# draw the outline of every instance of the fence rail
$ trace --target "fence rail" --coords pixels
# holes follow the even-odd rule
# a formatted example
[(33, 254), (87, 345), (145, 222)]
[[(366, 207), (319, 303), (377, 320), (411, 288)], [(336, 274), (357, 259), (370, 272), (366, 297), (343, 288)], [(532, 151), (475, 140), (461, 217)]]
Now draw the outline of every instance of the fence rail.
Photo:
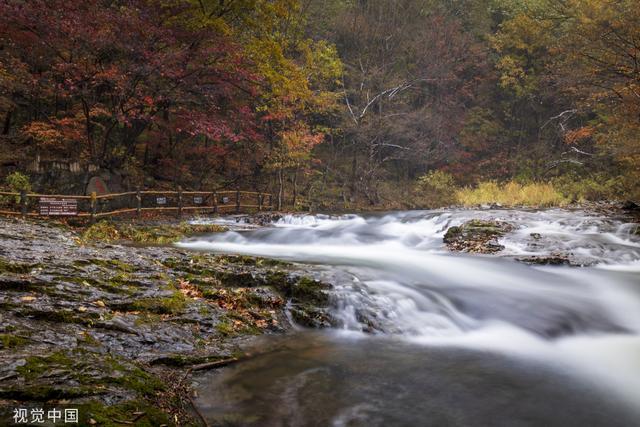
[(0, 215), (10, 215), (26, 217), (49, 216), (69, 216), (89, 218), (92, 223), (98, 218), (129, 213), (134, 213), (139, 219), (144, 211), (175, 211), (179, 219), (185, 211), (211, 211), (215, 213), (239, 213), (250, 210), (260, 211), (273, 209), (273, 194), (249, 191), (232, 190), (210, 191), (178, 191), (160, 190), (142, 190), (98, 195), (94, 193), (83, 195), (40, 194), (36, 193), (0, 191), (0, 196), (15, 199), (9, 204), (20, 209), (13, 210), (0, 207)]

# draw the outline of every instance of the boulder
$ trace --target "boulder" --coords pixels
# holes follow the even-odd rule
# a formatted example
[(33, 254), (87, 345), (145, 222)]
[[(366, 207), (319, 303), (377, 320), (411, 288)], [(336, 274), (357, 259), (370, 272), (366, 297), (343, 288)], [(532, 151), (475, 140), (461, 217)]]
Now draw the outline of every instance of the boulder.
[(513, 226), (507, 223), (498, 221), (471, 220), (459, 226), (450, 227), (445, 234), (443, 241), (450, 250), (462, 252), (481, 253), (493, 253), (501, 251), (505, 247), (498, 243), (497, 239), (513, 229)]

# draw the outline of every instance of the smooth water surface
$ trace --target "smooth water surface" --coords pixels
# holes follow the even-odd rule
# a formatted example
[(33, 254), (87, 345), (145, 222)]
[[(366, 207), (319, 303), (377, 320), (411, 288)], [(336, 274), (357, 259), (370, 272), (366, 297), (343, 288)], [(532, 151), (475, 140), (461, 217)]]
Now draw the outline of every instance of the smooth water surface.
[[(336, 286), (331, 296), (340, 328), (322, 332), (302, 331), (289, 337), (267, 337), (256, 351), (265, 354), (209, 376), (201, 385), (198, 403), (212, 421), (236, 425), (382, 425), (640, 425), (640, 239), (632, 233), (636, 225), (580, 211), (556, 210), (536, 211), (502, 210), (421, 211), (372, 216), (287, 216), (271, 228), (217, 234), (184, 242), (179, 245), (196, 250), (263, 256), (314, 265), (313, 274), (328, 278)], [(499, 240), (506, 248), (498, 256), (464, 255), (448, 253), (441, 240), (447, 228), (475, 218), (505, 220), (515, 225), (515, 230)], [(533, 267), (514, 261), (515, 257), (567, 254), (573, 263), (584, 267)]]

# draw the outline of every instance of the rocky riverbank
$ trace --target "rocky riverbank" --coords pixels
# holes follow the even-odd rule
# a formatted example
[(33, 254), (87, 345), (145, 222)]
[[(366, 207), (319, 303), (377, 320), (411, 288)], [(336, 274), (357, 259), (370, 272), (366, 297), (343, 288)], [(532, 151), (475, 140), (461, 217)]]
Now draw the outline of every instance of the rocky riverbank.
[[(256, 335), (284, 332), (293, 327), (290, 318), (308, 326), (322, 326), (329, 321), (322, 307), (328, 305), (327, 284), (310, 277), (301, 266), (264, 259), (191, 253), (165, 244), (143, 245), (120, 240), (134, 236), (153, 236), (148, 227), (130, 235), (113, 234), (106, 239), (64, 226), (46, 222), (0, 219), (0, 404), (9, 407), (22, 403), (53, 402), (81, 405), (81, 422), (91, 425), (199, 425), (198, 415), (190, 401), (191, 371), (220, 366), (248, 356), (241, 351), (242, 343)], [(215, 231), (195, 228), (180, 229), (179, 233)], [(165, 234), (168, 242), (178, 234), (169, 229)]]

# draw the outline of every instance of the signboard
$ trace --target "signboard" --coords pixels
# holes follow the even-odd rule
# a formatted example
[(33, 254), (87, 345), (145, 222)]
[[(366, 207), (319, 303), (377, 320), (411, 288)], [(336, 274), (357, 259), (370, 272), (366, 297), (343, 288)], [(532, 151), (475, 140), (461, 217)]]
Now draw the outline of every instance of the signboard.
[(55, 216), (74, 216), (78, 214), (77, 200), (75, 199), (48, 197), (41, 197), (39, 200), (39, 211), (40, 215)]
[(193, 199), (193, 203), (199, 205), (203, 203), (203, 197), (201, 196), (194, 196)]
[(165, 197), (156, 197), (156, 204), (161, 205), (166, 205), (167, 203), (167, 198)]

